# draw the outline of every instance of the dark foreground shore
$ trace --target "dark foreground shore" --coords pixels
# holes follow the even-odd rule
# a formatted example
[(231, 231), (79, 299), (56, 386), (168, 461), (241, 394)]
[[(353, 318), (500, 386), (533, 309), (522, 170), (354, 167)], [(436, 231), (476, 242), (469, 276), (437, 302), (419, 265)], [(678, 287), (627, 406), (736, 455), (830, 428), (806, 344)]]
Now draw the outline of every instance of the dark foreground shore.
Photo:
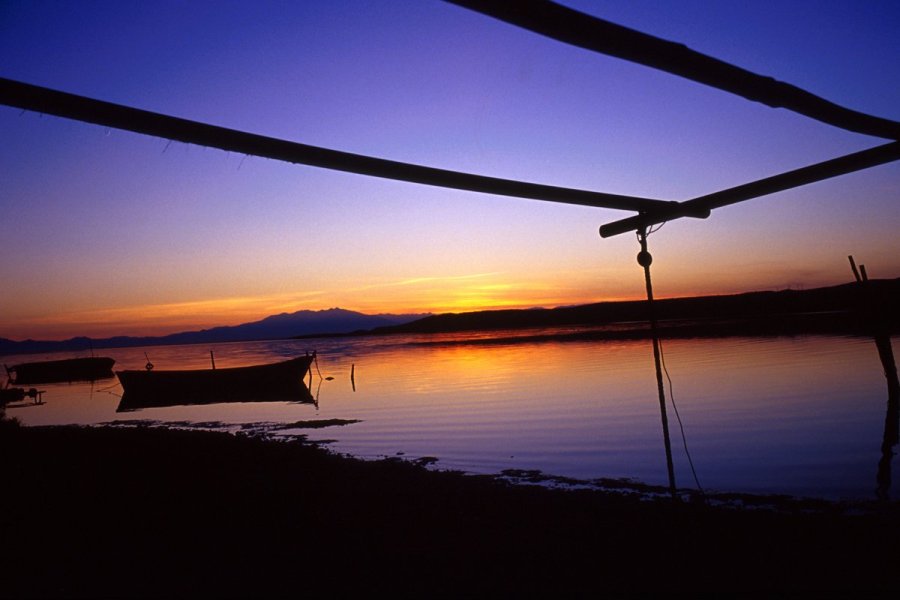
[(843, 510), (783, 511), (726, 509), (591, 491), (553, 491), (533, 486), (511, 486), (490, 478), (434, 472), (400, 461), (365, 462), (339, 457), (313, 446), (224, 434), (151, 428), (22, 428), (2, 422), (0, 444), (5, 463), (0, 511), (2, 594), (10, 597), (85, 596), (95, 597), (302, 596), (317, 592), (337, 596), (386, 593), (396, 596), (477, 596), (545, 593), (602, 597), (653, 591), (714, 592), (900, 590), (900, 516), (896, 503), (858, 515)]

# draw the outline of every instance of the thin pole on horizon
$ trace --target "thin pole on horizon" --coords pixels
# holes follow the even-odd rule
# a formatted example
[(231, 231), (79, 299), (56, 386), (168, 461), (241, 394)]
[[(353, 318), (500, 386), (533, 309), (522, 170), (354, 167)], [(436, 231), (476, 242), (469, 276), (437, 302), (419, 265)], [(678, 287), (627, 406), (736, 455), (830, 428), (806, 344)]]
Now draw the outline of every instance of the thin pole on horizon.
[(670, 494), (673, 500), (677, 499), (677, 494), (668, 422), (662, 370), (658, 325), (654, 312), (653, 295), (650, 268), (652, 257), (647, 248), (647, 237), (648, 233), (646, 227), (642, 227), (637, 233), (641, 249), (637, 257), (638, 264), (643, 267), (645, 278), (648, 305), (648, 315), (650, 323), (658, 392), (666, 458)]

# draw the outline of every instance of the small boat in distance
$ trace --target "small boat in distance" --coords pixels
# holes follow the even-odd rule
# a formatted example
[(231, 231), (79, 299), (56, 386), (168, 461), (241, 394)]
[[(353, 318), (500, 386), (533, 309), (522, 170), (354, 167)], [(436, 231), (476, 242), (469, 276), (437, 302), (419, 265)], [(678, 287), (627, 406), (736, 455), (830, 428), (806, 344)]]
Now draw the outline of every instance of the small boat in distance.
[(91, 381), (113, 377), (112, 368), (115, 362), (113, 358), (103, 357), (85, 357), (78, 358), (48, 361), (24, 363), (9, 367), (5, 366), (10, 384), (21, 385), (27, 384), (84, 381)]
[(313, 402), (312, 396), (303, 381), (317, 355), (313, 353), (276, 363), (228, 368), (193, 370), (125, 370), (115, 372), (124, 390), (117, 412), (125, 412), (142, 408), (235, 402), (274, 401)]
[(8, 405), (13, 405), (13, 403), (22, 401), (27, 397), (32, 399), (31, 404), (38, 405), (43, 403), (42, 397), (43, 391), (32, 388), (28, 389), (13, 387), (0, 388), (0, 406), (4, 407)]

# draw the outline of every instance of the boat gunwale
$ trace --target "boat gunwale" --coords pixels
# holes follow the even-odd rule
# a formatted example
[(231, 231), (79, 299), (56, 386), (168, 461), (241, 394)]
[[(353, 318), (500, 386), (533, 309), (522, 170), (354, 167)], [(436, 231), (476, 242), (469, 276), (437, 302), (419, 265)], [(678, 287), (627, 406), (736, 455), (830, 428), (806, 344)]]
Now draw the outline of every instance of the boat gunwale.
[(296, 357), (278, 362), (231, 367), (200, 369), (169, 369), (165, 370), (149, 369), (127, 369), (115, 372), (116, 375), (125, 374), (129, 376), (135, 374), (147, 374), (148, 376), (161, 375), (202, 375), (216, 373), (232, 373), (238, 371), (260, 370), (270, 368), (283, 368), (289, 366), (291, 363), (309, 360), (308, 369), (312, 364), (316, 357), (315, 351), (312, 354)]

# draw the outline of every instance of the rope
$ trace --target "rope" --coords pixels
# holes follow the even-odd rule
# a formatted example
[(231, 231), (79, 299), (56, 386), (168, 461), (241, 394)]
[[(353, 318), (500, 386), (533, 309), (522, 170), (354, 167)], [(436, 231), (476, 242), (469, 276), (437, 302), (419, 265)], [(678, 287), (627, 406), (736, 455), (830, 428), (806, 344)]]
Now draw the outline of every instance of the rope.
[(115, 384), (102, 388), (95, 390), (98, 392), (104, 392), (119, 386), (122, 385), (117, 381)]
[(316, 370), (320, 378), (320, 380), (323, 379), (322, 375), (319, 369), (317, 352), (316, 354), (314, 351), (314, 361), (316, 368)]
[(660, 230), (667, 222), (668, 221), (662, 221), (664, 222), (660, 223), (654, 227), (652, 227), (647, 231), (646, 236), (648, 237), (652, 234)]
[(683, 445), (692, 473), (696, 485), (701, 494), (705, 496), (705, 492), (699, 481), (686, 440), (686, 436), (681, 418), (675, 402), (672, 380), (666, 366), (661, 338), (658, 343), (660, 352), (661, 361), (669, 386), (669, 397), (677, 419), (679, 424)]
[(688, 447), (682, 420), (674, 399), (673, 384), (665, 362), (662, 342), (653, 310), (653, 297), (650, 273), (650, 266), (652, 258), (647, 249), (647, 237), (652, 233), (659, 230), (660, 226), (655, 228), (642, 228), (636, 232), (641, 248), (638, 258), (638, 262), (644, 269), (650, 323), (653, 337), (653, 343), (659, 399), (669, 475), (671, 492), (675, 497), (674, 469), (671, 456), (671, 450), (668, 433), (668, 423), (665, 407), (665, 393), (661, 370), (665, 373), (668, 383), (670, 400), (679, 424), (684, 449), (698, 490), (705, 496), (705, 493), (699, 481)]

